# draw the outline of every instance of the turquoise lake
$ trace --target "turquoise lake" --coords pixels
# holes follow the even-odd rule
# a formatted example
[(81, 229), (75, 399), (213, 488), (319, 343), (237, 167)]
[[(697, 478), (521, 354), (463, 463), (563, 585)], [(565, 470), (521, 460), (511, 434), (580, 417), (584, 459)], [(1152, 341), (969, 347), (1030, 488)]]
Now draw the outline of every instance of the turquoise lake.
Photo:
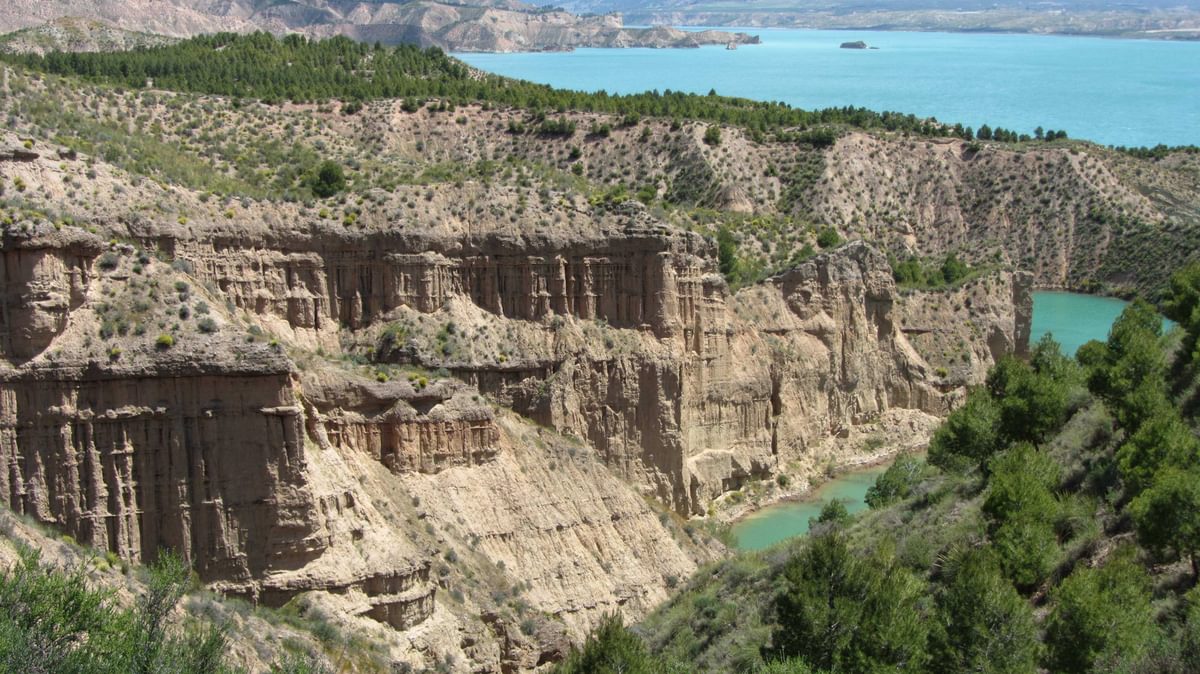
[[(762, 509), (734, 523), (733, 530), (738, 548), (746, 550), (762, 549), (791, 537), (807, 533), (809, 519), (817, 517), (825, 503), (833, 499), (841, 499), (851, 513), (866, 510), (865, 493), (887, 466), (876, 466), (865, 469), (846, 472), (823, 484), (799, 501), (782, 503)], [(1048, 332), (1063, 346), (1064, 353), (1074, 354), (1078, 347), (1092, 339), (1105, 340), (1112, 324), (1127, 303), (1118, 299), (1064, 292), (1034, 292), (1034, 309), (1030, 342), (1035, 342)]]
[(1034, 308), (1030, 342), (1035, 343), (1048, 333), (1061, 345), (1063, 353), (1072, 355), (1086, 342), (1094, 339), (1103, 341), (1107, 338), (1110, 327), (1127, 303), (1120, 299), (1063, 292), (1042, 291), (1034, 293)]
[[(1029, 133), (1036, 127), (1067, 130), (1071, 136), (1113, 145), (1200, 144), (1200, 42), (1182, 42), (1004, 34), (740, 29), (761, 36), (763, 43), (729, 50), (719, 46), (696, 49), (581, 49), (571, 52), (455, 55), (472, 65), (491, 72), (570, 89), (622, 93), (670, 89), (704, 94), (714, 88), (721, 94), (780, 101), (808, 109), (849, 105), (929, 116), (978, 128), (983, 123)], [(840, 50), (841, 42), (862, 39), (879, 50)]]

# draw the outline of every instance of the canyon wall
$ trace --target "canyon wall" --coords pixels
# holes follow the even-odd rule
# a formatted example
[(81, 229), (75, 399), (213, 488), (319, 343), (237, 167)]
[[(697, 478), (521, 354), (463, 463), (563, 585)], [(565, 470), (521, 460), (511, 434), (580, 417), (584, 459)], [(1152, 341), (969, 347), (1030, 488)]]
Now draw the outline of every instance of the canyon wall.
[[(563, 639), (581, 639), (603, 613), (620, 610), (633, 619), (651, 609), (713, 553), (701, 536), (678, 525), (733, 490), (781, 474), (812, 478), (819, 465), (861, 461), (858, 445), (829, 439), (897, 430), (895, 411), (941, 415), (994, 358), (1023, 347), (1028, 334), (1030, 276), (999, 273), (936, 297), (898, 291), (886, 256), (868, 243), (851, 242), (733, 294), (717, 272), (713, 244), (698, 234), (663, 226), (632, 204), (590, 229), (532, 236), (497, 230), (452, 235), (435, 231), (246, 228), (204, 223), (184, 229), (141, 223), (115, 243), (74, 228), (9, 232), (2, 252), (0, 402), (0, 498), (14, 510), (137, 563), (151, 560), (164, 548), (179, 550), (212, 589), (269, 606), (315, 601), (346, 621), (365, 621), (408, 636), (395, 648), (416, 663), (448, 653), (485, 669), (521, 670), (562, 657)], [(963, 344), (975, 369), (943, 375), (937, 343)], [(555, 617), (527, 631), (521, 610)]]
[[(978, 316), (980, 329), (957, 339), (974, 347), (973, 371), (954, 385), (936, 373), (897, 322), (895, 306), (900, 299), (886, 257), (869, 245), (856, 242), (732, 296), (714, 268), (711, 245), (695, 234), (657, 228), (635, 210), (622, 231), (562, 241), (516, 241), (498, 236), (452, 240), (373, 233), (351, 242), (320, 236), (290, 238), (253, 247), (205, 239), (171, 241), (172, 253), (238, 308), (299, 343), (337, 349), (342, 331), (369, 332), (407, 312), (437, 316), (447, 326), (492, 316), (510, 344), (501, 359), (432, 349), (433, 335), (408, 335), (406, 344), (383, 338), (371, 347), (370, 357), (397, 364), (445, 369), (524, 416), (590, 442), (613, 470), (681, 513), (702, 513), (712, 499), (751, 480), (772, 476), (813, 442), (850, 426), (869, 423), (894, 406), (938, 414), (946, 410), (944, 392), (976, 378), (998, 355), (1018, 349), (1027, 340), (1031, 278), (1002, 276), (994, 282), (1010, 289)], [(579, 325), (600, 324), (607, 335), (579, 336)], [(376, 423), (367, 442), (378, 446), (385, 431)], [(959, 334), (959, 322), (942, 320), (939, 329)], [(614, 338), (631, 344), (614, 349)]]
[[(141, 310), (129, 297), (186, 295), (192, 305), (208, 278), (199, 263), (188, 278), (180, 257), (171, 265), (118, 246), (80, 246), (29, 237), (8, 242), (4, 254), (3, 297), (6, 355), (0, 366), (0, 499), (14, 511), (60, 528), (82, 544), (107, 549), (132, 562), (151, 562), (164, 547), (179, 551), (211, 588), (273, 607), (316, 593), (347, 620), (366, 619), (402, 632), (433, 622), (397, 647), (417, 664), (446, 656), (508, 671), (563, 657), (563, 635), (549, 623), (526, 636), (508, 607), (482, 589), (460, 594), (482, 572), (492, 587), (523, 586), (530, 606), (561, 621), (572, 639), (581, 639), (601, 614), (620, 609), (639, 616), (666, 597), (667, 578), (685, 579), (708, 553), (615, 476), (589, 446), (547, 435), (489, 404), (473, 387), (434, 373), (374, 382), (351, 367), (299, 358), (279, 341), (234, 330), (235, 316), (217, 308), (217, 298), (243, 299), (236, 289), (208, 296), (219, 331), (177, 334), (173, 346), (134, 329), (98, 343), (94, 335), (118, 303), (129, 316)], [(364, 326), (389, 302), (419, 304), (431, 291), (403, 297), (372, 291), (370, 273), (291, 265), (244, 286), (261, 302), (246, 307), (247, 316), (275, 317), (302, 341), (336, 336), (337, 319), (321, 311), (355, 300)], [(592, 285), (586, 269), (606, 266), (581, 260), (581, 282), (599, 292), (560, 292), (554, 303), (639, 324), (658, 311), (611, 272)], [(275, 300), (271, 290), (297, 300), (295, 289), (318, 276), (354, 279), (344, 294), (319, 285), (301, 303)], [(503, 317), (503, 306), (518, 307), (522, 294), (484, 280), (473, 287)], [(382, 276), (404, 280), (403, 266), (382, 265)], [(467, 274), (447, 279), (453, 288), (465, 288)], [(177, 303), (159, 313), (178, 319)], [(534, 301), (512, 311), (540, 311)], [(554, 267), (524, 263), (525, 269)]]

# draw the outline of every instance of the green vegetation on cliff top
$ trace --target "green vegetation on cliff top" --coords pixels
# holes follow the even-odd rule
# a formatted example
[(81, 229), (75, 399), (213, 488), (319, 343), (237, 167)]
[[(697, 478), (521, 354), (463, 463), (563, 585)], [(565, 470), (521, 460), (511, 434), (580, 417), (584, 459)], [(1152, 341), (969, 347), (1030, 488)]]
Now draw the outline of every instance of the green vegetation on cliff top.
[[(762, 131), (830, 124), (862, 128), (900, 130), (935, 136), (963, 135), (964, 130), (906, 114), (847, 107), (808, 111), (775, 102), (760, 102), (711, 94), (704, 96), (669, 91), (626, 95), (569, 91), (477, 72), (435, 48), (421, 49), (407, 44), (391, 48), (357, 42), (341, 37), (315, 41), (294, 34), (280, 40), (264, 32), (250, 35), (222, 34), (198, 37), (170, 46), (105, 53), (52, 53), (45, 55), (0, 54), (0, 60), (45, 72), (134, 88), (153, 87), (170, 90), (260, 99), (266, 102), (309, 102), (336, 99), (347, 101), (389, 98), (435, 98), (456, 103), (481, 101), (529, 109), (594, 111), (616, 114), (695, 119), (735, 124)], [(822, 142), (827, 137), (797, 137), (800, 142)]]

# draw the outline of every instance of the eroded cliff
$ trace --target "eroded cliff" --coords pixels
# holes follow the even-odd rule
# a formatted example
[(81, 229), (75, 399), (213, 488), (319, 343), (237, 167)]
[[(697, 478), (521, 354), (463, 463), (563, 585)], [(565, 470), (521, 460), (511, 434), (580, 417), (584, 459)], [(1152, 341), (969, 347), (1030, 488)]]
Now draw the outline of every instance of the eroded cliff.
[[(940, 293), (899, 292), (886, 254), (874, 243), (855, 240), (791, 264), (785, 271), (734, 291), (718, 271), (718, 251), (709, 237), (677, 225), (673, 213), (616, 197), (599, 198), (566, 180), (534, 191), (519, 163), (517, 176), (458, 174), (450, 181), (366, 189), (336, 217), (309, 203), (225, 198), (131, 175), (91, 156), (51, 153), (31, 141), (26, 152), (0, 157), (5, 184), (23, 196), (7, 202), (0, 272), (0, 497), (12, 508), (134, 562), (152, 559), (163, 546), (179, 549), (211, 588), (269, 606), (314, 607), (382, 640), (392, 662), (426, 666), (449, 659), (457, 670), (515, 671), (556, 660), (607, 611), (641, 616), (719, 549), (691, 519), (734, 490), (784, 473), (802, 482), (830, 468), (918, 445), (930, 425), (997, 356), (1022, 348), (1028, 338), (1031, 276), (998, 272)], [(396, 127), (375, 139), (401, 157), (411, 141), (436, 155), (454, 140), (440, 124), (419, 142), (401, 133), (414, 119), (394, 107)], [(498, 112), (490, 122), (473, 117), (448, 129), (485, 138), (512, 115)], [(50, 219), (49, 204), (77, 215)]]

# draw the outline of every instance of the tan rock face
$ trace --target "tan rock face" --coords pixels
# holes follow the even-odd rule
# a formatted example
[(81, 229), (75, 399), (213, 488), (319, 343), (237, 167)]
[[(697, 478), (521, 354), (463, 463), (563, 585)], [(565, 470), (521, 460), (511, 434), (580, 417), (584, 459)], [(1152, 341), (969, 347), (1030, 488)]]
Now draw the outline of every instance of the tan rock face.
[(410, 307), (423, 312), (434, 312), (452, 298), (464, 297), (485, 310), (511, 319), (538, 320), (554, 314), (601, 320), (615, 327), (648, 327), (661, 336), (694, 323), (701, 276), (707, 268), (694, 253), (708, 248), (700, 237), (633, 230), (621, 236), (560, 249), (555, 242), (477, 241), (464, 248), (433, 241), (376, 234), (346, 245), (314, 238), (288, 241), (289, 251), (244, 247), (234, 242), (219, 245), (207, 242), (182, 242), (174, 253), (194, 266), (197, 276), (213, 282), (239, 308), (251, 312), (305, 340), (317, 340), (342, 328), (363, 328), (398, 307)]
[[(96, 245), (64, 241), (4, 248), (5, 360), (0, 370), (0, 495), (13, 509), (62, 527), (82, 542), (148, 561), (164, 546), (181, 550), (212, 588), (274, 606), (315, 591), (349, 620), (364, 619), (409, 633), (419, 661), (433, 651), (514, 670), (561, 655), (561, 634), (549, 628), (528, 636), (486, 598), (453, 593), (476, 577), (501, 588), (520, 586), (527, 604), (559, 619), (571, 638), (580, 639), (601, 614), (620, 609), (633, 619), (666, 598), (669, 586), (693, 572), (707, 554), (642, 497), (649, 494), (680, 515), (701, 514), (721, 494), (783, 471), (816, 471), (815, 461), (853, 461), (855, 449), (830, 441), (905, 410), (941, 414), (961, 382), (932, 373), (938, 352), (911, 328), (918, 322), (957, 336), (935, 299), (897, 292), (886, 257), (866, 243), (851, 243), (732, 296), (716, 271), (710, 244), (697, 235), (655, 227), (635, 208), (624, 225), (573, 237), (514, 238), (498, 233), (454, 238), (376, 232), (332, 238), (328, 232), (234, 239), (197, 230), (186, 237), (149, 236), (143, 243), (171, 251), (192, 284), (174, 282), (170, 264), (150, 261), (157, 285), (132, 285), (124, 266), (102, 270)], [(169, 298), (204, 287), (224, 329), (167, 350), (141, 346), (102, 362), (88, 348), (104, 301), (123, 302), (118, 286)], [(1029, 278), (1010, 274), (952, 292), (952, 323), (978, 322), (978, 329), (963, 334), (979, 367), (1028, 340)], [(331, 360), (296, 360), (306, 347), (421, 369), (371, 380)], [(263, 326), (284, 344), (236, 333), (235, 321)], [(538, 428), (495, 406), (496, 402), (547, 428)]]
[(65, 245), (55, 245), (45, 241), (6, 242), (0, 253), (0, 356), (23, 360), (34, 356), (43, 350), (65, 329), (69, 312), (83, 302), (91, 271), (91, 263), (100, 251), (98, 242), (85, 239), (57, 242)]
[[(897, 324), (894, 306), (899, 298), (886, 257), (866, 244), (851, 244), (731, 298), (713, 267), (709, 245), (694, 235), (653, 231), (633, 222), (622, 232), (565, 243), (526, 242), (522, 249), (504, 239), (429, 241), (378, 233), (335, 246), (320, 238), (292, 238), (278, 250), (238, 250), (205, 242), (180, 242), (175, 252), (237, 305), (306, 343), (334, 345), (337, 328), (363, 329), (404, 307), (423, 313), (439, 313), (457, 298), (486, 313), (520, 322), (546, 347), (521, 352), (521, 360), (505, 364), (472, 362), (437, 352), (417, 356), (402, 350), (377, 355), (434, 368), (443, 366), (525, 416), (590, 441), (613, 469), (682, 513), (702, 513), (713, 498), (750, 480), (765, 478), (799, 456), (809, 444), (847, 426), (868, 423), (890, 407), (904, 407), (936, 413), (944, 411), (943, 384)], [(397, 424), (400, 412), (384, 410), (346, 415), (343, 409), (322, 420), (329, 443), (359, 446), (397, 470), (437, 471), (440, 463), (469, 464), (490, 452), (486, 427), (467, 419), (434, 427)], [(640, 345), (626, 352), (562, 348), (547, 321), (553, 317), (600, 322), (615, 330), (633, 331)], [(982, 368), (1028, 338), (1028, 283), (1022, 296), (1011, 294), (988, 310), (1011, 314), (1010, 301), (1022, 305), (1018, 316), (992, 321), (976, 363)], [(397, 457), (388, 446), (443, 447)], [(417, 442), (397, 442), (403, 434)]]
[(308, 380), (305, 385), (308, 434), (322, 447), (364, 453), (398, 474), (415, 473), (433, 474), (454, 466), (476, 466), (492, 460), (500, 450), (500, 434), (491, 408), (485, 405), (473, 389), (447, 381), (439, 382), (430, 388), (417, 391), (407, 382), (374, 385), (344, 380), (330, 381), (328, 377), (321, 380)]
[(901, 330), (921, 356), (933, 368), (937, 387), (944, 389), (954, 388), (984, 379), (989, 365), (1004, 354), (1025, 352), (1028, 344), (1032, 317), (1032, 275), (1027, 272), (1003, 272), (975, 279), (955, 288), (904, 292), (898, 301), (897, 308)]
[(154, 559), (160, 546), (181, 550), (205, 577), (246, 579), (262, 575), (267, 569), (300, 565), (320, 552), (311, 496), (305, 493), (303, 432), (287, 369), (276, 373), (218, 376), (179, 376), (153, 372), (131, 377), (57, 378), (54, 372), (10, 378), (0, 385), (3, 402), (3, 460), (8, 469), (0, 479), (0, 487), (13, 508), (47, 522), (63, 523), (81, 542), (113, 550), (134, 561)]

